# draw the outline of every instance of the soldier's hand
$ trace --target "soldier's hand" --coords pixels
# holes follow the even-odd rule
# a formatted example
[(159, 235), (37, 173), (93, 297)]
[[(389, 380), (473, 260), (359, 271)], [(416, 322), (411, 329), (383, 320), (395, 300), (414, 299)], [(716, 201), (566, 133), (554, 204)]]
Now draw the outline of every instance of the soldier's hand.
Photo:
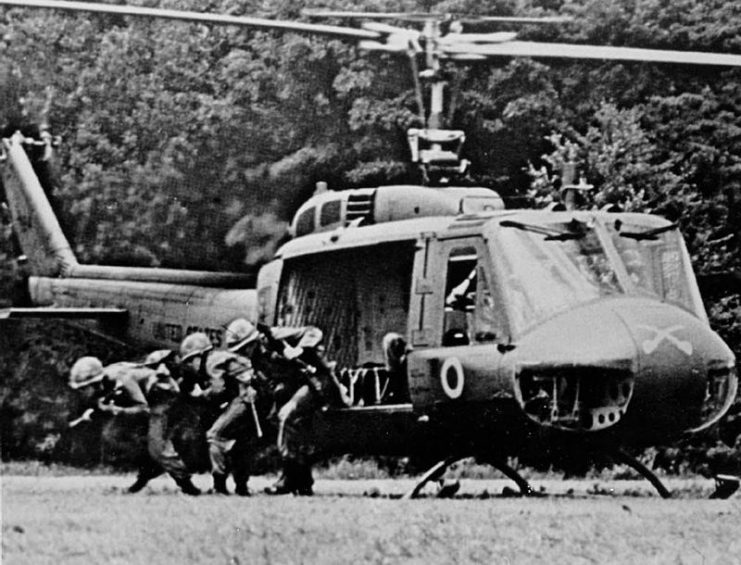
[(287, 344), (283, 351), (283, 354), (286, 359), (291, 360), (298, 358), (303, 352), (303, 348), (299, 347), (292, 347)]
[(83, 423), (92, 421), (92, 416), (94, 412), (94, 409), (88, 407), (81, 416), (74, 420), (69, 422), (68, 425), (71, 429)]
[(257, 391), (251, 386), (247, 386), (244, 391), (243, 396), (244, 400), (249, 403), (254, 403), (257, 397)]

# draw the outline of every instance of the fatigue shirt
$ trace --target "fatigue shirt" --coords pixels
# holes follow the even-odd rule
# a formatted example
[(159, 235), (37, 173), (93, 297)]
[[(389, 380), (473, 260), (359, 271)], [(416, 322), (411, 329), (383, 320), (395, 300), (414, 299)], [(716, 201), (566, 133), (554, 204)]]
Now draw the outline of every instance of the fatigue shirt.
[(121, 413), (132, 414), (147, 412), (149, 405), (148, 398), (154, 388), (177, 391), (177, 384), (171, 376), (158, 376), (155, 370), (135, 363), (125, 362), (120, 362), (109, 365), (104, 368), (105, 379), (114, 384), (111, 395), (113, 404), (121, 409)]
[[(258, 348), (252, 358), (255, 368), (261, 374), (263, 382), (284, 383), (290, 386), (296, 386), (296, 365), (281, 355), (283, 351), (274, 351), (270, 348), (266, 351), (262, 351)], [(291, 327), (276, 326), (270, 328), (272, 340), (295, 348), (299, 347), (303, 349), (316, 349), (323, 339), (323, 332), (315, 326)]]

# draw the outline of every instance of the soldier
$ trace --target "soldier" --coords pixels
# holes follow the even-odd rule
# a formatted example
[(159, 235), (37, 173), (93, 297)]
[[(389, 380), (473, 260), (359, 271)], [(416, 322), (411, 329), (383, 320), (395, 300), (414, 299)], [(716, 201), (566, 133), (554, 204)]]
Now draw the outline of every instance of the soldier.
[[(154, 370), (150, 368), (155, 357), (164, 358), (161, 352), (155, 352), (148, 357), (150, 367), (133, 363), (121, 362), (104, 367), (98, 358), (92, 357), (83, 357), (77, 360), (71, 369), (69, 383), (70, 388), (79, 391), (90, 401), (95, 402), (95, 409), (115, 416), (122, 415), (132, 416), (149, 414), (147, 438), (147, 449), (152, 461), (142, 464), (136, 481), (128, 489), (131, 493), (140, 491), (150, 479), (160, 474), (164, 470), (168, 472), (185, 494), (194, 495), (200, 494), (200, 490), (192, 484), (189, 473), (172, 446), (171, 440), (165, 436), (166, 420), (157, 416), (159, 408), (155, 408), (153, 418), (146, 394), (154, 389), (160, 391), (165, 381), (161, 368)], [(173, 386), (173, 382), (163, 386)]]
[[(148, 450), (152, 459), (158, 463), (157, 474), (148, 478), (140, 473), (139, 479), (130, 489), (131, 493), (142, 489), (150, 479), (164, 471), (171, 475), (187, 494), (200, 494), (190, 481), (190, 471), (174, 443), (175, 435), (179, 430), (173, 425), (174, 407), (180, 399), (180, 388), (172, 373), (175, 369), (176, 352), (169, 350), (156, 350), (148, 355), (141, 366), (153, 372), (153, 377), (147, 382), (145, 391), (149, 406)], [(135, 486), (139, 489), (132, 490)]]
[(409, 394), (407, 378), (407, 356), (411, 351), (404, 338), (399, 334), (395, 332), (389, 332), (382, 338), (382, 347), (384, 355), (384, 367), (388, 373), (389, 382), (387, 396), (389, 403), (404, 402), (409, 402)]
[(198, 332), (185, 337), (181, 345), (181, 366), (183, 374), (182, 385), (190, 391), (190, 395), (203, 401), (209, 412), (208, 420), (214, 422), (208, 427), (206, 438), (213, 479), (213, 491), (218, 494), (229, 494), (226, 484), (228, 473), (232, 471), (237, 495), (249, 496), (247, 484), (249, 477), (246, 453), (235, 453), (235, 445), (240, 434), (245, 435), (245, 415), (249, 404), (254, 401), (255, 391), (250, 386), (252, 368), (249, 359), (224, 351), (215, 351), (206, 333)]
[(278, 413), (278, 433), (277, 446), (283, 460), (283, 472), (276, 484), (265, 490), (269, 494), (288, 494), (311, 495), (313, 482), (310, 463), (311, 445), (307, 437), (308, 421), (317, 408), (344, 398), (331, 366), (323, 359), (323, 349), (320, 344), (323, 337), (321, 330), (312, 326), (293, 328), (263, 326), (259, 329), (246, 319), (236, 319), (227, 327), (227, 349), (250, 359), (256, 372), (258, 382), (261, 375), (275, 383), (276, 405), (283, 404)]
[(255, 434), (259, 437), (262, 433), (254, 408), (256, 392), (251, 385), (253, 377), (252, 365), (249, 359), (228, 351), (216, 351), (208, 355), (205, 368), (210, 378), (208, 385), (203, 392), (203, 397), (219, 410), (218, 416), (206, 433), (215, 493), (229, 495), (226, 483), (227, 477), (231, 469), (235, 485), (235, 493), (241, 496), (250, 495), (247, 484), (249, 477), (249, 471), (245, 458), (249, 454), (243, 453), (233, 453), (238, 439), (246, 439), (248, 433), (247, 428), (254, 416)]

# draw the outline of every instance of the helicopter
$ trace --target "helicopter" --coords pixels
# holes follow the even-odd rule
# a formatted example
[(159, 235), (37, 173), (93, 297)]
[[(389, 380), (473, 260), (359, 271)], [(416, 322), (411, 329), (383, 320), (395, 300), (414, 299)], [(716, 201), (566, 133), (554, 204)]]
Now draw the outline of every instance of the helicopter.
[[(5, 159), (3, 180), (10, 212), (31, 273), (22, 280), (28, 303), (0, 311), (0, 318), (45, 317), (94, 320), (96, 330), (125, 342), (172, 349), (189, 333), (202, 330), (220, 347), (228, 322), (241, 316), (268, 325), (316, 325), (324, 330), (328, 357), (337, 361), (339, 378), (348, 390), (351, 406), (327, 409), (314, 417), (314, 438), (320, 452), (378, 455), (422, 455), (436, 462), (408, 495), (413, 497), (457, 460), (473, 456), (498, 468), (527, 495), (535, 490), (506, 460), (530, 450), (578, 447), (608, 454), (633, 468), (650, 481), (663, 498), (671, 494), (654, 473), (626, 451), (625, 447), (654, 445), (711, 428), (728, 411), (738, 391), (735, 358), (728, 347), (710, 327), (685, 245), (677, 225), (655, 215), (578, 209), (570, 205), (561, 210), (507, 209), (500, 195), (486, 188), (456, 185), (469, 164), (462, 157), (465, 132), (444, 128), (442, 63), (517, 56), (604, 59), (741, 67), (741, 56), (735, 55), (518, 41), (513, 33), (467, 34), (445, 14), (314, 12), (311, 17), (370, 19), (360, 28), (85, 2), (0, 0), (0, 5), (91, 12), (312, 33), (356, 42), (361, 49), (402, 54), (411, 60), (423, 127), (408, 131), (410, 153), (428, 185), (397, 185), (330, 191), (320, 182), (314, 195), (297, 210), (289, 230), (291, 238), (259, 272), (256, 281), (241, 274), (79, 264), (46, 196), (37, 171), (52, 148), (50, 138), (31, 139), (18, 132), (2, 140)], [(392, 332), (403, 336), (409, 347), (403, 371), (391, 371), (384, 363), (383, 339)], [(423, 30), (389, 25), (377, 19), (421, 23)], [(566, 182), (565, 193), (574, 196), (586, 186)], [(423, 81), (430, 86), (429, 111), (424, 107)]]

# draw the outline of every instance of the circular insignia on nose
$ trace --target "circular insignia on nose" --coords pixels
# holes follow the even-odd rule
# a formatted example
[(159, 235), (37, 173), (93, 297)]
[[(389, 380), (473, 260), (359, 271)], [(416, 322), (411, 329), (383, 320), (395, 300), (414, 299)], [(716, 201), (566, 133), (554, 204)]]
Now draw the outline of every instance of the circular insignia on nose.
[(462, 394), (464, 386), (464, 373), (462, 365), (459, 359), (455, 357), (449, 357), (444, 361), (440, 370), (440, 379), (443, 390), (450, 399), (458, 399)]

